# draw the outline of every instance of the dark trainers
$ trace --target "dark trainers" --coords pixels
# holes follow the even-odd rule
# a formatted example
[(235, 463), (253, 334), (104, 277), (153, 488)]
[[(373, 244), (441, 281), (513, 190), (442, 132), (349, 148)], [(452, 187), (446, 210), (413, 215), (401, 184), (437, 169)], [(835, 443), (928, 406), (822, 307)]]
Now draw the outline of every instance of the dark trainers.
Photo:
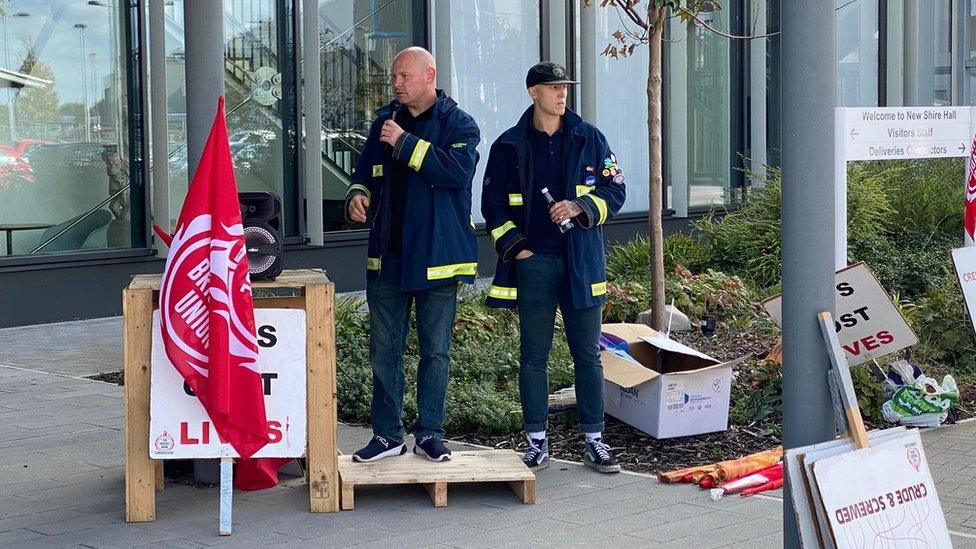
[(440, 438), (432, 435), (426, 435), (418, 438), (413, 450), (415, 454), (424, 456), (427, 460), (435, 462), (447, 461), (451, 459), (451, 452), (444, 444)]
[(529, 447), (523, 455), (522, 460), (526, 466), (533, 470), (540, 470), (549, 466), (550, 462), (548, 443), (547, 438), (539, 439), (533, 439), (529, 438)]
[(377, 435), (374, 435), (368, 445), (353, 454), (352, 459), (356, 462), (370, 462), (379, 460), (387, 457), (403, 455), (407, 451), (406, 446), (402, 440), (396, 440)]
[(592, 468), (601, 473), (616, 473), (620, 471), (620, 467), (609, 453), (610, 447), (599, 439), (586, 440), (586, 447), (584, 457), (584, 464)]

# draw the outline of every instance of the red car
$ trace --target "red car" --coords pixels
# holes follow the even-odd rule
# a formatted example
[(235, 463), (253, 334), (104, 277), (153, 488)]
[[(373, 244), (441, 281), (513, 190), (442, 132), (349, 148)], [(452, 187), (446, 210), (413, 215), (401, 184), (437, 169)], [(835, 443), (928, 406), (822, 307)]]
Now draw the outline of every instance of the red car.
[(11, 186), (20, 182), (27, 183), (33, 183), (36, 181), (33, 170), (29, 164), (16, 149), (6, 146), (0, 145), (0, 186)]

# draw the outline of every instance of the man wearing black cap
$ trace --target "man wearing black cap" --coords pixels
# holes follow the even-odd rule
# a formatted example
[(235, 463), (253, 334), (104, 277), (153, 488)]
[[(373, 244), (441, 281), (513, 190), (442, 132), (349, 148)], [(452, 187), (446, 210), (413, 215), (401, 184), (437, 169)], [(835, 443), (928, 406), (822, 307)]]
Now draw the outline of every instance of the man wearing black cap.
[(519, 387), (529, 448), (522, 460), (535, 470), (549, 464), (547, 434), (548, 388), (547, 365), (552, 343), (557, 305), (561, 311), (567, 339), (574, 362), (576, 392), (580, 429), (586, 436), (584, 463), (602, 473), (620, 471), (601, 435), (604, 427), (604, 378), (599, 353), (599, 341), (606, 290), (605, 255), (602, 225), (619, 210), (625, 199), (624, 177), (603, 134), (566, 107), (568, 85), (577, 83), (567, 77), (565, 67), (546, 61), (530, 68), (525, 83), (533, 103), (516, 124), (497, 139), (490, 150), (483, 187), (482, 210), (499, 258), (487, 301), (489, 306), (519, 308), (521, 340)]

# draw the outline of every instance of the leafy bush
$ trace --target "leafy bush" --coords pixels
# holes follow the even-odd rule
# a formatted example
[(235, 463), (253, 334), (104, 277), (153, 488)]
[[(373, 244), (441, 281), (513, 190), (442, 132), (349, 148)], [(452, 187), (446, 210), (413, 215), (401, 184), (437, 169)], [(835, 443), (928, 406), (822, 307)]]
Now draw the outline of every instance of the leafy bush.
[(739, 326), (752, 324), (761, 313), (760, 307), (745, 284), (737, 277), (709, 269), (703, 273), (695, 274), (679, 266), (676, 270), (675, 276), (669, 280), (666, 286), (666, 295), (669, 302), (673, 297), (675, 306), (693, 320), (698, 320), (707, 314), (714, 314), (719, 321), (731, 322)]
[(650, 263), (649, 251), (651, 246), (648, 238), (642, 235), (638, 235), (628, 242), (611, 245), (608, 251), (607, 260), (607, 278), (608, 282), (624, 283), (630, 281), (649, 283)]
[(779, 365), (765, 361), (749, 360), (743, 363), (732, 385), (730, 416), (731, 423), (742, 426), (760, 425), (768, 432), (781, 434), (782, 402), (782, 371)]
[(692, 227), (710, 249), (711, 268), (726, 273), (739, 276), (760, 289), (779, 283), (781, 275), (780, 259), (781, 255), (781, 176), (779, 170), (769, 166), (766, 177), (751, 175), (763, 184), (752, 189), (748, 199), (740, 209), (720, 215), (713, 213), (694, 223)]
[[(959, 235), (963, 220), (963, 181), (965, 173), (965, 160), (958, 158), (934, 159), (893, 161), (869, 161), (852, 163), (849, 170), (848, 183), (851, 192), (867, 185), (874, 192), (883, 193), (887, 208), (868, 210), (861, 215), (872, 214), (888, 218), (883, 223), (889, 233), (910, 233)], [(848, 227), (851, 234), (864, 234), (864, 227), (852, 225)], [(869, 204), (857, 204), (862, 209)]]
[(900, 304), (901, 310), (919, 338), (919, 343), (915, 350), (915, 357), (921, 364), (933, 364), (948, 367), (956, 374), (973, 372), (973, 366), (976, 361), (976, 347), (971, 326), (964, 316), (965, 306), (961, 292), (954, 278), (949, 277), (929, 287), (924, 295), (913, 301), (904, 301)]
[(951, 236), (940, 234), (906, 233), (883, 236), (876, 235), (868, 238), (855, 237), (850, 240), (848, 248), (848, 257), (851, 264), (862, 261), (867, 263), (885, 288), (898, 293), (904, 298), (913, 299), (925, 293), (927, 289), (951, 276), (953, 272), (950, 253), (952, 249), (963, 245), (961, 231)]

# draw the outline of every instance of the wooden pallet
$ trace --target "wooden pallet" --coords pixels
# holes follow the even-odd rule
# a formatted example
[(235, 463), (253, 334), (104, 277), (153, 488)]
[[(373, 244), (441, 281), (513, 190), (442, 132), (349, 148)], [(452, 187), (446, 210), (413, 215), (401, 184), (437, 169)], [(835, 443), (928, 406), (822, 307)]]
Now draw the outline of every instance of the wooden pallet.
[(523, 464), (519, 456), (512, 450), (485, 450), (481, 451), (453, 451), (452, 461), (435, 463), (411, 453), (397, 457), (388, 458), (372, 463), (357, 463), (352, 461), (351, 456), (339, 456), (339, 472), (341, 491), (341, 510), (350, 510), (354, 508), (354, 492), (356, 486), (373, 485), (419, 484), (425, 487), (435, 507), (447, 506), (447, 484), (482, 482), (507, 482), (525, 504), (535, 504), (535, 477), (532, 471)]

